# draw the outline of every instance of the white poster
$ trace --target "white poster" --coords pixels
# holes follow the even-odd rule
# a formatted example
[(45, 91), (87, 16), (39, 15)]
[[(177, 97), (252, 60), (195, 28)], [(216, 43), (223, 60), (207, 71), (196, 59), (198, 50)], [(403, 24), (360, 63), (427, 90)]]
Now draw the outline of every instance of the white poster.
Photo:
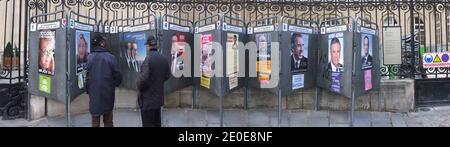
[(231, 75), (227, 78), (229, 78), (229, 89), (232, 89), (238, 86), (238, 78), (237, 74), (232, 74), (234, 75)]
[(383, 29), (383, 45), (384, 55), (383, 53), (384, 60), (384, 64), (401, 64), (401, 28), (399, 27), (388, 27)]
[(238, 59), (238, 52), (237, 45), (238, 47), (239, 34), (229, 33), (227, 34), (226, 55), (226, 72), (229, 79), (229, 90), (238, 86), (238, 68), (239, 64)]
[(304, 74), (300, 74), (296, 75), (293, 75), (292, 78), (292, 89), (294, 90), (299, 89), (304, 87)]

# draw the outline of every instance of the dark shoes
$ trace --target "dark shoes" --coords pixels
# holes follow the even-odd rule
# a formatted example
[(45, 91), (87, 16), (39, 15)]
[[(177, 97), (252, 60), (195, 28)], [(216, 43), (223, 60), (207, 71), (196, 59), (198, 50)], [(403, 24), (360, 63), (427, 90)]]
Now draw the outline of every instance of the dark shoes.
[[(103, 115), (103, 119), (104, 127), (114, 127), (113, 122), (113, 112), (110, 112), (110, 113)], [(100, 127), (100, 117), (102, 116), (92, 116), (92, 127)]]

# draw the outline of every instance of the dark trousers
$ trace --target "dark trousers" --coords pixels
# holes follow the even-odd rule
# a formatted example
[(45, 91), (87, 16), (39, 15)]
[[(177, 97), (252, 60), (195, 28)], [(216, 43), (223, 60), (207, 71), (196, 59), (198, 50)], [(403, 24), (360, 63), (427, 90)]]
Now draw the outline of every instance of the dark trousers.
[(161, 127), (161, 109), (159, 108), (160, 109), (143, 110), (141, 110), (142, 123), (143, 127)]
[(101, 116), (103, 116), (103, 119), (104, 127), (113, 127), (113, 112), (108, 113), (103, 115), (95, 116), (92, 116), (92, 127), (100, 127), (100, 122)]

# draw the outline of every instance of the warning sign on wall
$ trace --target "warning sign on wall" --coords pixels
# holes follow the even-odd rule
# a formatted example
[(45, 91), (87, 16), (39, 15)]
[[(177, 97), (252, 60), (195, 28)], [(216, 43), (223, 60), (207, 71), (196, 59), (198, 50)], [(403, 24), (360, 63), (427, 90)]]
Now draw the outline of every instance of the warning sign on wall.
[(427, 53), (423, 54), (423, 67), (426, 68), (431, 68), (446, 67), (450, 67), (449, 57), (450, 53), (450, 52), (439, 52), (437, 53)]

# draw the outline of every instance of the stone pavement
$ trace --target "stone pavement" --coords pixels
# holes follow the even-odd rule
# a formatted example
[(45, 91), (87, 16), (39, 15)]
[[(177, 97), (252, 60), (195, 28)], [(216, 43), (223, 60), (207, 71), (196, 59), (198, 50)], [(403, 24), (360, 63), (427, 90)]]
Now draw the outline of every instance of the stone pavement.
[[(450, 106), (444, 107), (435, 107), (419, 108), (417, 112), (403, 113), (377, 112), (355, 112), (355, 126), (358, 127), (450, 127)], [(291, 110), (287, 111), (283, 111), (281, 127), (350, 127), (349, 112), (343, 111), (322, 111), (300, 110)], [(176, 109), (165, 109), (163, 113), (163, 126), (168, 127), (220, 127), (220, 117), (219, 110)], [(224, 127), (277, 127), (278, 123), (277, 110), (240, 110), (225, 110), (224, 117)], [(49, 117), (31, 121), (27, 121), (23, 119), (8, 121), (10, 120), (0, 120), (0, 127), (65, 127), (65, 117)], [(122, 109), (114, 111), (114, 118), (115, 126), (120, 127), (138, 127), (142, 126), (139, 110), (128, 110)], [(78, 127), (90, 127), (90, 114), (74, 115), (72, 121), (73, 126)]]

